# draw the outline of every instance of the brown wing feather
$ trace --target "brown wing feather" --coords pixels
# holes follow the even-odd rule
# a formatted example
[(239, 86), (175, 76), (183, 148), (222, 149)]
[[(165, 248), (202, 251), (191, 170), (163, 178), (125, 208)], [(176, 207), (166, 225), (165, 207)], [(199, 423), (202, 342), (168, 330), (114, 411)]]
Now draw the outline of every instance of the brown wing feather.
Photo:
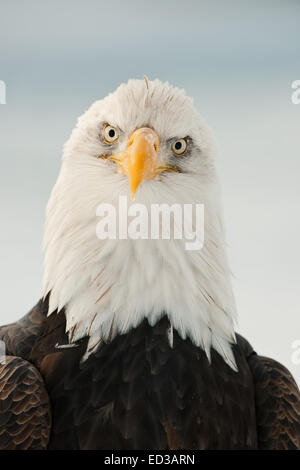
[(4, 341), (6, 349), (6, 354), (27, 359), (29, 355), (37, 337), (41, 334), (47, 314), (48, 304), (48, 298), (44, 301), (40, 300), (33, 309), (17, 322), (0, 327), (0, 340)]
[(11, 450), (46, 449), (49, 440), (51, 425), (51, 418), (49, 398), (44, 386), (43, 380), (37, 369), (31, 364), (18, 357), (6, 356), (6, 363), (0, 365), (0, 450)]
[(272, 359), (256, 355), (252, 355), (249, 359), (249, 365), (252, 371), (255, 385), (256, 416), (257, 420), (258, 444), (259, 449), (266, 450), (272, 449), (281, 450), (291, 450), (300, 449), (300, 392), (290, 372), (282, 365)]

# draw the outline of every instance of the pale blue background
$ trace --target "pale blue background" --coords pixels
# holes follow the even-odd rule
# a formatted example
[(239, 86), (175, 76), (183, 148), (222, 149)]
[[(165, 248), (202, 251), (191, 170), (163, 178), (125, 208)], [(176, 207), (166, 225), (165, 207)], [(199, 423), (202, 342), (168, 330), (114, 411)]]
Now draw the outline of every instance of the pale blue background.
[(30, 308), (40, 296), (42, 269), (41, 245), (45, 206), (59, 169), (61, 149), (79, 115), (96, 99), (103, 97), (121, 82), (133, 77), (161, 78), (183, 88), (194, 97), (197, 108), (215, 130), (220, 148), (220, 164), (229, 250), (240, 319), (240, 330), (260, 352), (278, 359), (291, 369), (300, 383), (300, 365), (291, 363), (292, 342), (300, 338), (299, 280), (299, 245), (300, 107), (291, 103), (291, 82), (300, 78), (300, 1), (223, 1), (130, 0), (122, 1), (2, 1), (0, 5), (0, 78), (7, 84), (7, 105), (0, 105), (1, 211), (0, 253), (1, 295), (0, 323), (16, 320)]

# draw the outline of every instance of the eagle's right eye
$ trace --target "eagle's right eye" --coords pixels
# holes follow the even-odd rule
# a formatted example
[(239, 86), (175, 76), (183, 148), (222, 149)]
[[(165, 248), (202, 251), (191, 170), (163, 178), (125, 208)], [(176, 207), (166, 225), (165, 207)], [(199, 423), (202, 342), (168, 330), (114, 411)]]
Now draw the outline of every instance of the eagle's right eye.
[(111, 145), (117, 141), (119, 136), (118, 131), (115, 127), (107, 123), (106, 123), (103, 128), (102, 133), (102, 138), (105, 143)]
[(183, 138), (179, 139), (176, 139), (178, 140), (174, 141), (171, 147), (172, 151), (175, 156), (180, 156), (185, 155), (188, 149), (188, 143), (187, 138)]

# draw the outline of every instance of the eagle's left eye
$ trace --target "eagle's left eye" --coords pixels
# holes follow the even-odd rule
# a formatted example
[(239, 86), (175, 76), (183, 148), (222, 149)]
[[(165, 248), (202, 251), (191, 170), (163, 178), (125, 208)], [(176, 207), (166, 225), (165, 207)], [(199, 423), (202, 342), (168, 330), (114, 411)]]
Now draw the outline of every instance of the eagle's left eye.
[(103, 128), (102, 133), (102, 138), (105, 143), (110, 145), (116, 142), (117, 141), (119, 136), (118, 131), (115, 127), (110, 125), (111, 124), (106, 123)]

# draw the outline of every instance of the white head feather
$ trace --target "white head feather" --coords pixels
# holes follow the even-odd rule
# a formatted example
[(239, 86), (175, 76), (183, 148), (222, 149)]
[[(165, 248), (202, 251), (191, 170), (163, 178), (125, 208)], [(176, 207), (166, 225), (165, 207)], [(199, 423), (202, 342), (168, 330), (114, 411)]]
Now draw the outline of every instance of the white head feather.
[[(146, 318), (153, 325), (166, 313), (172, 325), (182, 338), (189, 337), (194, 344), (204, 349), (209, 359), (211, 347), (215, 348), (229, 365), (235, 369), (235, 362), (231, 348), (234, 337), (235, 306), (227, 263), (220, 206), (219, 185), (215, 167), (216, 148), (212, 134), (195, 110), (192, 101), (183, 91), (157, 80), (146, 83), (142, 80), (130, 80), (104, 99), (96, 102), (79, 119), (64, 149), (62, 167), (48, 204), (44, 243), (45, 247), (44, 297), (50, 292), (49, 315), (56, 310), (65, 309), (70, 342), (89, 334), (87, 357), (100, 341), (125, 333)], [(96, 226), (99, 220), (95, 212), (100, 203), (117, 204), (119, 195), (130, 195), (127, 177), (116, 171), (116, 164), (96, 157), (110, 151), (100, 138), (103, 123), (108, 123), (121, 129), (116, 151), (125, 150), (130, 134), (137, 128), (148, 126), (155, 130), (160, 139), (160, 160), (167, 162), (170, 157), (169, 138), (190, 136), (193, 143), (190, 155), (180, 161), (182, 173), (166, 173), (160, 179), (143, 182), (137, 193), (137, 201), (149, 207), (151, 203), (203, 203), (205, 208), (205, 241), (201, 251), (186, 251), (182, 240), (99, 240), (96, 236)]]

